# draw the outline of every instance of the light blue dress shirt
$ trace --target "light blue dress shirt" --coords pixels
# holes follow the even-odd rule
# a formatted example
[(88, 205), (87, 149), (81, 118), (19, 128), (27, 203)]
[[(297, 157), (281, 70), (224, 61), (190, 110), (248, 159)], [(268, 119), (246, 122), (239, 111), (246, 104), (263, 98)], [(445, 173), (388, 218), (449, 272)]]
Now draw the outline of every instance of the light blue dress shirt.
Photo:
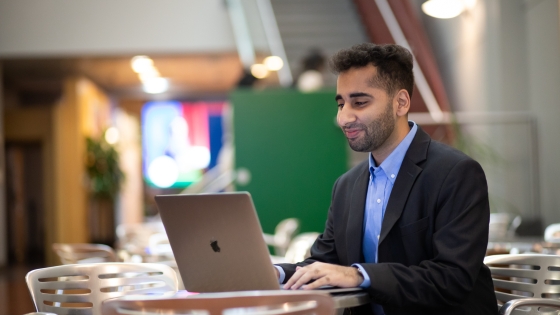
[[(408, 134), (386, 159), (378, 167), (370, 153), (369, 158), (369, 166), (370, 178), (367, 193), (364, 213), (362, 250), (364, 257), (366, 263), (378, 263), (378, 248), (382, 225), (384, 216), (390, 195), (405, 155), (417, 131), (417, 125), (412, 121), (412, 127)], [(357, 267), (365, 279), (359, 287), (366, 288), (371, 285), (371, 280), (368, 274), (360, 264), (353, 264), (352, 266)], [(377, 315), (384, 315), (382, 305), (372, 304), (373, 313)]]
[[(378, 259), (378, 255), (377, 251), (382, 224), (388, 201), (403, 160), (406, 153), (417, 131), (417, 125), (412, 121), (412, 127), (408, 134), (386, 159), (378, 167), (370, 153), (369, 158), (369, 166), (370, 178), (365, 205), (363, 225), (363, 235), (362, 250), (366, 263), (377, 263)], [(371, 280), (361, 265), (357, 264), (352, 265), (358, 267), (364, 277), (364, 282), (359, 286), (366, 288), (370, 286)]]

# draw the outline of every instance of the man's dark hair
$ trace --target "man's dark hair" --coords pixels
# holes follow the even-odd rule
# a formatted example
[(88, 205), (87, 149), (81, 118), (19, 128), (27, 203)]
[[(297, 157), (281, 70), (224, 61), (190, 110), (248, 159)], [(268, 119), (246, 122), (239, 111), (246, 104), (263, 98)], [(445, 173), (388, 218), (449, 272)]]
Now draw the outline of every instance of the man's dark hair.
[(401, 46), (392, 44), (378, 45), (371, 43), (365, 43), (353, 46), (349, 49), (344, 49), (337, 52), (332, 58), (330, 64), (333, 71), (337, 74), (342, 73), (352, 68), (360, 68), (371, 64), (375, 66), (377, 70), (377, 76), (371, 79), (372, 85), (385, 89), (388, 94), (392, 96), (400, 89), (406, 89), (411, 97), (412, 96), (414, 79), (413, 72), (413, 57), (409, 50)]

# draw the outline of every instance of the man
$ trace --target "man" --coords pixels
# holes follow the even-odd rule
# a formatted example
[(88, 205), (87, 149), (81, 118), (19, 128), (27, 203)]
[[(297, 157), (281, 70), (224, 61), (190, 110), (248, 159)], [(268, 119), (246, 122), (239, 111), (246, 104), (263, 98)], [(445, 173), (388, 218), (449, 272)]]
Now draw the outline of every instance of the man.
[(325, 231), (317, 239), (311, 250), (311, 257), (298, 264), (281, 264), (277, 266), (279, 279), (287, 289), (311, 289), (324, 285), (347, 287), (362, 286), (369, 294), (373, 303), (353, 310), (360, 314), (497, 314), (497, 305), (489, 270), (483, 263), (488, 238), (489, 205), (486, 179), (483, 170), (477, 162), (455, 149), (434, 141), (418, 126), (407, 120), (413, 86), (413, 61), (409, 51), (397, 45), (378, 45), (366, 43), (339, 52), (333, 57), (332, 64), (338, 75), (336, 100), (338, 104), (337, 121), (353, 150), (371, 153), (368, 160), (355, 167), (340, 177), (334, 185)]

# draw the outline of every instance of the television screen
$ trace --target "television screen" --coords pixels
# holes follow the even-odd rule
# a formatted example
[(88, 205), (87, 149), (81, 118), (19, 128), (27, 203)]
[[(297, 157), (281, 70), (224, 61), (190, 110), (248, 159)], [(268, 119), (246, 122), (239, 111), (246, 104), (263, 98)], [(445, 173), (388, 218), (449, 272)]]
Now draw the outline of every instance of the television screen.
[(198, 181), (206, 170), (216, 165), (217, 156), (222, 144), (222, 115), (225, 104), (221, 102), (198, 102), (158, 101), (146, 103), (142, 110), (142, 138), (143, 160), (143, 176), (148, 185), (161, 188), (184, 188)]

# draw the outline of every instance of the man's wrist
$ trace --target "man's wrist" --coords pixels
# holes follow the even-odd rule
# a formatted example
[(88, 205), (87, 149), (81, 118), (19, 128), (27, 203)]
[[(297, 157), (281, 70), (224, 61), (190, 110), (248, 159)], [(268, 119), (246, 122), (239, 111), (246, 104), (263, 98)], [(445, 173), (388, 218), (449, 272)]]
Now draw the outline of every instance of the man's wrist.
[(365, 270), (362, 265), (358, 264), (352, 264), (351, 266), (357, 269), (358, 269), (359, 273), (362, 278), (362, 281), (357, 285), (362, 288), (367, 288), (371, 285), (371, 281), (369, 276)]
[(364, 280), (364, 275), (363, 275), (361, 270), (360, 269), (357, 265), (352, 265), (353, 269), (354, 268), (358, 278), (358, 285), (360, 285)]
[(285, 273), (282, 267), (275, 265), (273, 265), (276, 270), (278, 276), (278, 280), (281, 285), (284, 282), (285, 278)]

